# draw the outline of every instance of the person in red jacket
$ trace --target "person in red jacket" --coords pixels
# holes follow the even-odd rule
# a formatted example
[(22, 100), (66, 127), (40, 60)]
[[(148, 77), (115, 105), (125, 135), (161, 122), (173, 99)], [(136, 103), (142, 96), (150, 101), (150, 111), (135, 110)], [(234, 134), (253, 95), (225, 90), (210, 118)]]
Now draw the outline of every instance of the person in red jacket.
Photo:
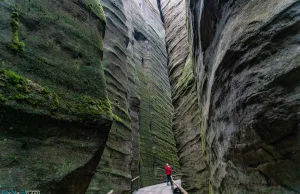
[(172, 168), (168, 165), (170, 164), (166, 163), (165, 170), (165, 171), (167, 178), (167, 184), (168, 186), (170, 181), (171, 187), (173, 190), (173, 184), (171, 176), (172, 170)]

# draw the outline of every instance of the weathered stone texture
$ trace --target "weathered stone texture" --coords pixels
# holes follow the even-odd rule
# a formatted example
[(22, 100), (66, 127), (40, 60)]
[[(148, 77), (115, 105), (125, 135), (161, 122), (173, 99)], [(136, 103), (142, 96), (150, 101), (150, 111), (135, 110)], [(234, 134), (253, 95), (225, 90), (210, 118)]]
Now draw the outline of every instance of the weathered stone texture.
[(131, 119), (128, 112), (129, 106), (128, 81), (126, 60), (127, 58), (127, 47), (129, 40), (127, 32), (126, 19), (124, 12), (123, 5), (121, 1), (102, 0), (101, 3), (107, 19), (107, 24), (105, 32), (103, 62), (107, 86), (108, 94), (112, 107), (114, 115), (114, 121), (111, 128), (108, 141), (100, 162), (87, 192), (88, 193), (107, 193), (113, 189), (118, 193), (125, 191), (129, 192), (131, 180), (132, 145), (132, 138)]
[[(107, 19), (98, 0), (72, 0), (56, 1), (28, 0), (7, 0), (0, 3), (0, 188), (29, 189), (39, 189), (44, 193), (86, 193), (106, 193), (112, 189), (117, 193), (130, 193), (131, 178), (140, 175), (142, 186), (163, 182), (165, 178), (162, 168), (167, 161), (178, 171), (178, 160), (175, 148), (174, 134), (182, 172), (183, 186), (191, 193), (228, 193), (233, 194), (248, 193), (263, 194), (300, 193), (300, 144), (299, 110), (300, 74), (300, 0), (185, 0), (101, 0)], [(106, 33), (103, 45), (105, 25)], [(106, 143), (110, 127), (110, 136)]]
[(127, 49), (133, 54), (131, 59), (136, 70), (139, 82), (137, 86), (137, 91), (141, 99), (139, 116), (140, 122), (140, 168), (142, 185), (145, 186), (161, 182), (165, 180), (163, 168), (166, 162), (169, 162), (175, 169), (178, 168), (178, 162), (173, 135), (171, 128), (172, 111), (173, 111), (171, 100), (170, 86), (168, 78), (167, 61), (167, 54), (165, 44), (165, 33), (158, 10), (157, 5), (148, 1), (136, 0), (138, 1), (127, 1), (126, 7), (128, 20), (132, 22), (129, 28), (129, 35), (131, 35), (131, 43)]
[[(117, 193), (130, 193), (130, 187), (131, 179), (137, 176), (141, 176), (141, 184), (145, 186), (156, 183), (164, 182), (165, 178), (164, 172), (162, 168), (166, 162), (173, 164), (175, 168), (179, 168), (174, 139), (171, 130), (171, 121), (173, 109), (171, 102), (170, 86), (168, 78), (167, 63), (167, 55), (165, 45), (165, 33), (155, 1), (119, 1), (101, 0), (107, 20), (107, 28), (104, 43), (104, 54), (103, 61), (107, 83), (109, 97), (115, 114), (118, 118), (114, 121), (104, 153), (93, 180), (89, 188), (88, 193), (106, 193), (112, 189)], [(120, 126), (118, 119), (122, 121)]]
[[(140, 175), (142, 184), (147, 185), (164, 181), (164, 173), (161, 169), (166, 162), (173, 164), (175, 169), (179, 166), (171, 127), (172, 107), (167, 65), (167, 55), (165, 45), (165, 33), (158, 10), (156, 1), (115, 1), (105, 0), (101, 1), (102, 7), (97, 0), (42, 1), (38, 0), (24, 1), (12, 1), (0, 1), (1, 26), (0, 43), (1, 52), (0, 87), (1, 124), (0, 129), (1, 144), (6, 145), (1, 147), (1, 181), (5, 177), (10, 177), (1, 183), (1, 187), (14, 187), (13, 181), (19, 188), (40, 189), (44, 192), (83, 193), (88, 188), (87, 193), (106, 193), (112, 189), (117, 193), (129, 193), (131, 178)], [(28, 178), (22, 179), (15, 174), (20, 172)], [(50, 154), (48, 158), (42, 158), (42, 154)], [(111, 127), (108, 141), (105, 140)], [(103, 39), (106, 27), (105, 41)], [(33, 176), (27, 176), (31, 171)], [(105, 141), (106, 145), (103, 153)]]
[(299, 76), (300, 60), (299, 56), (300, 2), (295, 0), (281, 1), (274, 0), (234, 1), (202, 1), (188, 0), (189, 33), (192, 38), (198, 96), (201, 109), (201, 125), (204, 153), (210, 169), (210, 193), (300, 193), (299, 142), (300, 138), (299, 127)]
[(182, 167), (182, 186), (190, 193), (208, 193), (208, 172), (202, 152), (200, 133), (200, 125), (199, 116), (200, 112), (197, 99), (196, 88), (195, 75), (193, 71), (194, 62), (192, 58), (191, 47), (189, 44), (187, 29), (186, 2), (179, 0), (163, 0), (161, 3), (164, 24), (166, 31), (166, 45), (168, 49), (168, 59), (169, 77), (172, 88), (172, 97), (174, 109), (173, 124), (173, 128), (181, 169)]
[(23, 189), (39, 189), (43, 193), (84, 193), (90, 182), (103, 151), (112, 121), (112, 110), (107, 95), (104, 73), (101, 62), (103, 50), (103, 38), (106, 21), (101, 5), (97, 2), (92, 0), (80, 1), (75, 0), (57, 1), (44, 1), (40, 0), (22, 1), (0, 1), (0, 4), (0, 106), (0, 188)]

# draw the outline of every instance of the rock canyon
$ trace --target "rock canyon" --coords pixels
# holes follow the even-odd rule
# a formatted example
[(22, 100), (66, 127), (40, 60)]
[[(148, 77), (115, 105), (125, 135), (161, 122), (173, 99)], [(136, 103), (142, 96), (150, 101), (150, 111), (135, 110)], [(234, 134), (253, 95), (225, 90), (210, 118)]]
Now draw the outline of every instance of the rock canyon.
[(130, 182), (137, 177), (141, 187), (166, 182), (163, 166), (168, 163), (172, 166), (174, 177), (181, 179), (182, 186), (189, 194), (300, 194), (300, 0), (294, 0), (0, 0), (0, 190), (39, 190), (44, 194), (105, 194), (112, 190), (118, 194), (127, 194), (137, 187)]

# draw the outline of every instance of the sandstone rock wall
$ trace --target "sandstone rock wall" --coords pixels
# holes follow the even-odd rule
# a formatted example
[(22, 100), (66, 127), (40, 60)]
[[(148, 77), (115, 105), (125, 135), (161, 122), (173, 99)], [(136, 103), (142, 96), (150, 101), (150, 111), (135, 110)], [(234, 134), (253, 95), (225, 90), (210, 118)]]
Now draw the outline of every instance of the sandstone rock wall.
[(0, 189), (39, 189), (43, 193), (84, 193), (88, 186), (102, 154), (112, 121), (112, 109), (107, 97), (105, 78), (101, 61), (103, 53), (103, 40), (106, 22), (102, 7), (97, 1), (89, 0), (44, 1), (40, 0), (22, 1), (0, 1), (0, 4), (0, 124)]
[(237, 1), (205, 1), (187, 0), (189, 27), (189, 34), (192, 38), (193, 44), (193, 55), (195, 62), (194, 70), (196, 74), (199, 105), (202, 110), (200, 119), (204, 154), (210, 170), (210, 193), (300, 193), (299, 175), (299, 142), (300, 138), (299, 125), (299, 40), (300, 2), (295, 0), (281, 1), (271, 0)]
[[(0, 1), (1, 18), (0, 53), (1, 65), (0, 69), (1, 141), (1, 165), (1, 187), (16, 187), (40, 190), (44, 192), (83, 193), (88, 188), (87, 193), (105, 193), (113, 189), (118, 193), (129, 193), (132, 178), (140, 175), (142, 186), (165, 181), (163, 167), (168, 161), (175, 169), (179, 167), (171, 125), (173, 111), (167, 65), (167, 54), (165, 44), (165, 33), (157, 6), (157, 2), (153, 0), (118, 1), (102, 0), (101, 5), (95, 0), (42, 1), (38, 0), (24, 1), (12, 1)], [(22, 173), (29, 179), (23, 179), (16, 173)], [(105, 140), (111, 127), (108, 141)], [(26, 175), (32, 172), (32, 176)], [(106, 145), (103, 153), (105, 141)]]
[(132, 24), (129, 29), (129, 34), (132, 41), (128, 48), (132, 55), (131, 59), (136, 70), (139, 81), (137, 87), (137, 91), (140, 97), (140, 112), (139, 116), (140, 122), (140, 166), (142, 186), (145, 186), (158, 183), (165, 181), (164, 171), (162, 169), (167, 161), (176, 169), (178, 170), (178, 160), (176, 152), (175, 144), (171, 127), (173, 107), (171, 100), (170, 85), (168, 77), (167, 60), (167, 54), (165, 44), (165, 30), (161, 21), (156, 1), (149, 1), (137, 0), (135, 1), (126, 1), (127, 16), (130, 17)]
[(300, 60), (299, 56), (300, 4), (299, 0), (220, 0), (173, 0), (101, 0), (103, 7), (95, 0), (42, 1), (38, 0), (7, 0), (0, 2), (0, 181), (0, 188), (27, 189), (39, 189), (44, 193), (89, 193), (106, 193), (112, 189), (117, 193), (130, 193), (131, 178), (140, 176), (142, 186), (163, 182), (165, 178), (162, 168), (167, 161), (178, 171), (178, 162), (173, 135), (175, 136), (179, 159), (183, 172), (183, 186), (191, 193), (263, 193), (300, 193), (300, 177), (299, 90)]
[(162, 0), (161, 3), (164, 25), (166, 30), (166, 45), (168, 49), (168, 59), (169, 77), (172, 88), (172, 97), (174, 109), (173, 124), (173, 128), (180, 164), (182, 171), (182, 186), (190, 193), (208, 193), (208, 172), (202, 152), (200, 132), (200, 124), (199, 115), (201, 111), (198, 104), (196, 89), (195, 75), (193, 71), (194, 65), (194, 61), (192, 57), (192, 44), (188, 44), (192, 41), (188, 39), (187, 24), (187, 12), (185, 1), (177, 0)]
[(88, 193), (107, 193), (113, 189), (118, 193), (130, 190), (131, 177), (132, 148), (132, 136), (131, 119), (128, 111), (129, 109), (129, 91), (128, 74), (126, 62), (128, 54), (127, 47), (129, 41), (128, 34), (128, 29), (126, 25), (126, 17), (125, 15), (122, 1), (118, 1), (102, 0), (101, 3), (106, 16), (107, 22), (106, 31), (105, 31), (103, 63), (107, 86), (108, 94), (112, 107), (114, 115), (114, 121), (111, 128), (109, 136), (103, 155), (87, 192)]
[(131, 179), (137, 176), (141, 177), (141, 185), (146, 186), (165, 181), (164, 171), (162, 169), (166, 162), (173, 164), (175, 169), (179, 167), (173, 135), (171, 128), (171, 122), (173, 109), (171, 101), (170, 86), (168, 78), (167, 61), (167, 56), (165, 44), (165, 33), (158, 10), (156, 1), (132, 0), (117, 1), (101, 0), (107, 20), (107, 26), (106, 35), (104, 41), (104, 55), (103, 60), (109, 96), (115, 117), (104, 154), (87, 193), (106, 193), (112, 189), (117, 193), (129, 193), (130, 189)]

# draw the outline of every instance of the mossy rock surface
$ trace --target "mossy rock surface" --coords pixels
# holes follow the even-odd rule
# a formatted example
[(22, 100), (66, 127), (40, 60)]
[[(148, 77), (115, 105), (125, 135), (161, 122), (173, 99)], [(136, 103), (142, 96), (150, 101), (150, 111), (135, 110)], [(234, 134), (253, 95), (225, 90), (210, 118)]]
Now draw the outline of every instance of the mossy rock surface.
[[(95, 1), (68, 1), (68, 3), (58, 3), (35, 0), (32, 1), (11, 2), (1, 2), (1, 27), (9, 23), (12, 25), (4, 27), (0, 42), (0, 48), (4, 51), (0, 53), (1, 67), (2, 76), (10, 74), (14, 76), (20, 77), (20, 83), (9, 83), (9, 80), (3, 80), (1, 84), (5, 84), (5, 96), (10, 95), (8, 99), (14, 100), (10, 93), (14, 93), (17, 99), (26, 101), (28, 103), (16, 103), (16, 107), (22, 104), (23, 109), (40, 109), (44, 112), (50, 112), (57, 115), (68, 115), (77, 119), (84, 119), (84, 117), (90, 117), (94, 119), (101, 117), (110, 118), (112, 115), (110, 104), (107, 97), (106, 86), (101, 61), (103, 50), (103, 38), (106, 20), (101, 5)], [(9, 49), (11, 45), (19, 44), (22, 40), (26, 46), (20, 52), (14, 49)], [(34, 85), (44, 92), (38, 97), (38, 93), (34, 93)], [(16, 91), (16, 87), (21, 87)]]
[(39, 189), (44, 193), (84, 193), (90, 181), (102, 154), (112, 121), (112, 108), (108, 99), (103, 67), (101, 62), (103, 53), (103, 40), (106, 22), (105, 16), (99, 1), (93, 0), (77, 0), (55, 1), (34, 0), (14, 1), (0, 1), (0, 26), (1, 30), (0, 39), (0, 143), (4, 145), (0, 149), (0, 180), (2, 188), (29, 189)]
[[(153, 7), (151, 2), (143, 2), (143, 10), (133, 1), (102, 0), (103, 7), (107, 17), (107, 29), (105, 35), (103, 61), (107, 83), (108, 95), (113, 107), (114, 120), (106, 147), (103, 156), (87, 193), (91, 194), (102, 193), (107, 193), (112, 189), (117, 193), (125, 194), (130, 193), (131, 180), (137, 176), (141, 177), (140, 181), (143, 186), (159, 183), (165, 181), (165, 175), (162, 169), (167, 161), (176, 169), (178, 169), (178, 159), (176, 155), (175, 144), (172, 134), (171, 125), (172, 108), (170, 94), (170, 87), (168, 78), (164, 31), (159, 15), (155, 10), (156, 2)], [(132, 189), (136, 189), (136, 184), (134, 184)]]

